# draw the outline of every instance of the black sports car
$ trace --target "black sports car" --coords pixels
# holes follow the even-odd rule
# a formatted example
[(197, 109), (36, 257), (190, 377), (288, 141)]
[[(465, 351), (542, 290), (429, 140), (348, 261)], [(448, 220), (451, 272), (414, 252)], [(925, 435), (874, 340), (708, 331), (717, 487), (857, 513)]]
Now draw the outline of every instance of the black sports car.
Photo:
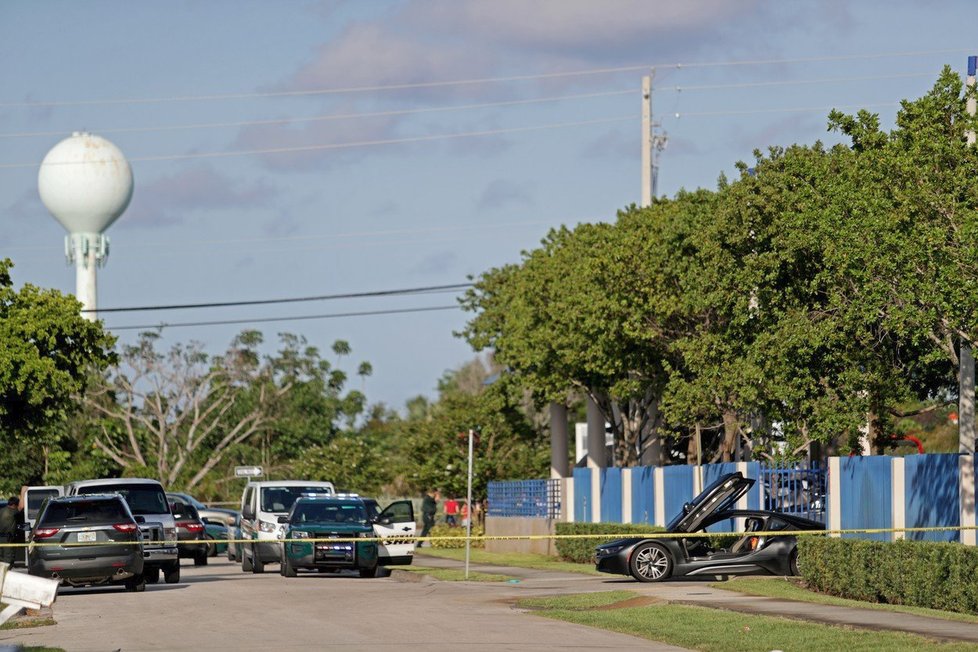
[(822, 523), (778, 512), (738, 510), (730, 509), (756, 482), (738, 472), (725, 475), (710, 485), (678, 514), (667, 527), (668, 533), (694, 533), (706, 530), (709, 526), (726, 521), (743, 522), (743, 532), (721, 536), (730, 544), (725, 547), (716, 547), (717, 537), (695, 537), (629, 538), (609, 542), (596, 548), (596, 566), (598, 571), (632, 576), (641, 582), (656, 582), (672, 577), (750, 574), (798, 575), (796, 541), (795, 535), (778, 536), (753, 534), (779, 531), (824, 530)]

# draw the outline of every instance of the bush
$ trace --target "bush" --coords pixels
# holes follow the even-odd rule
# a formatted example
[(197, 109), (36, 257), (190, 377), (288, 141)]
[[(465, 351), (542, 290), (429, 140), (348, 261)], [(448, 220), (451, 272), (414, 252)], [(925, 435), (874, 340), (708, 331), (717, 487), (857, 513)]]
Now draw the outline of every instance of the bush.
[(556, 535), (609, 535), (605, 537), (599, 536), (582, 538), (556, 539), (556, 548), (559, 556), (562, 560), (580, 563), (594, 563), (594, 551), (597, 546), (627, 536), (641, 535), (665, 531), (660, 527), (644, 524), (600, 523), (556, 523)]
[(974, 614), (978, 614), (978, 549), (956, 543), (913, 541), (882, 542), (852, 539), (801, 537), (798, 544), (800, 572), (811, 589), (841, 597), (873, 602), (913, 606)]
[[(429, 542), (432, 548), (453, 549), (460, 549), (465, 547), (465, 541), (466, 527), (450, 527), (446, 525), (436, 525), (429, 531), (429, 536), (434, 537), (464, 537), (458, 539), (440, 540), (433, 540)], [(484, 526), (473, 522), (471, 533), (473, 537), (484, 535)], [(484, 540), (480, 539), (473, 539), (471, 543), (471, 548), (485, 548)]]

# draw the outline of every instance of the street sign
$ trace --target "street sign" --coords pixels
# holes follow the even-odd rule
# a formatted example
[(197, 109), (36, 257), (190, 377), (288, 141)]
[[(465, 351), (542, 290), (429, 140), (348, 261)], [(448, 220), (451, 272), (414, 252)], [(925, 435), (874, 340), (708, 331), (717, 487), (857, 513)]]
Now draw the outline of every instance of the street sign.
[(235, 477), (260, 477), (264, 475), (262, 467), (258, 466), (237, 466), (235, 469)]

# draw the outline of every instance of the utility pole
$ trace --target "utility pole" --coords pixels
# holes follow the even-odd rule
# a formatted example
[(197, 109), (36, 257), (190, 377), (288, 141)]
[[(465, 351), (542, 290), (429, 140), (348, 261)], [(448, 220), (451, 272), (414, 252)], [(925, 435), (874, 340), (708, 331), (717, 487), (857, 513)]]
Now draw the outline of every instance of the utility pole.
[(464, 578), (468, 580), (469, 576), (472, 522), (475, 514), (474, 507), (472, 503), (473, 460), (473, 447), (474, 429), (470, 428), (468, 432), (468, 450), (467, 493), (467, 503), (468, 507), (467, 512), (465, 558)]
[[(960, 365), (959, 374), (959, 452), (967, 454), (975, 453), (976, 432), (975, 427), (975, 362), (971, 346), (962, 341), (960, 347), (959, 361)], [(968, 56), (968, 74), (966, 84), (966, 110), (969, 116), (975, 116), (976, 112), (975, 88), (976, 82), (976, 68), (978, 68), (978, 56)], [(966, 133), (966, 142), (969, 147), (974, 147), (976, 140), (976, 135), (974, 130), (969, 129)]]
[(668, 140), (665, 131), (661, 134), (656, 133), (658, 125), (653, 121), (652, 102), (652, 91), (655, 72), (654, 67), (649, 74), (642, 78), (642, 156), (641, 181), (642, 185), (641, 208), (651, 205), (652, 198), (658, 195), (657, 183), (659, 155), (665, 148)]

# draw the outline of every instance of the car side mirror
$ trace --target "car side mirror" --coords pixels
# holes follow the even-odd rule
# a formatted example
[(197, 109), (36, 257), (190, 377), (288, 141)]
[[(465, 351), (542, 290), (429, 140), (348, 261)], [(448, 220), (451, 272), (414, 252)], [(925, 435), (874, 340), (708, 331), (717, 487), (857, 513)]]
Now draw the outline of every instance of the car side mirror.
[(279, 516), (277, 520), (278, 524), (288, 524), (289, 522), (289, 517), (287, 516)]
[(145, 516), (140, 515), (136, 515), (135, 514), (134, 519), (137, 524), (142, 524), (146, 523), (146, 521)]
[(255, 518), (255, 510), (250, 504), (242, 509), (242, 517), (250, 520)]

